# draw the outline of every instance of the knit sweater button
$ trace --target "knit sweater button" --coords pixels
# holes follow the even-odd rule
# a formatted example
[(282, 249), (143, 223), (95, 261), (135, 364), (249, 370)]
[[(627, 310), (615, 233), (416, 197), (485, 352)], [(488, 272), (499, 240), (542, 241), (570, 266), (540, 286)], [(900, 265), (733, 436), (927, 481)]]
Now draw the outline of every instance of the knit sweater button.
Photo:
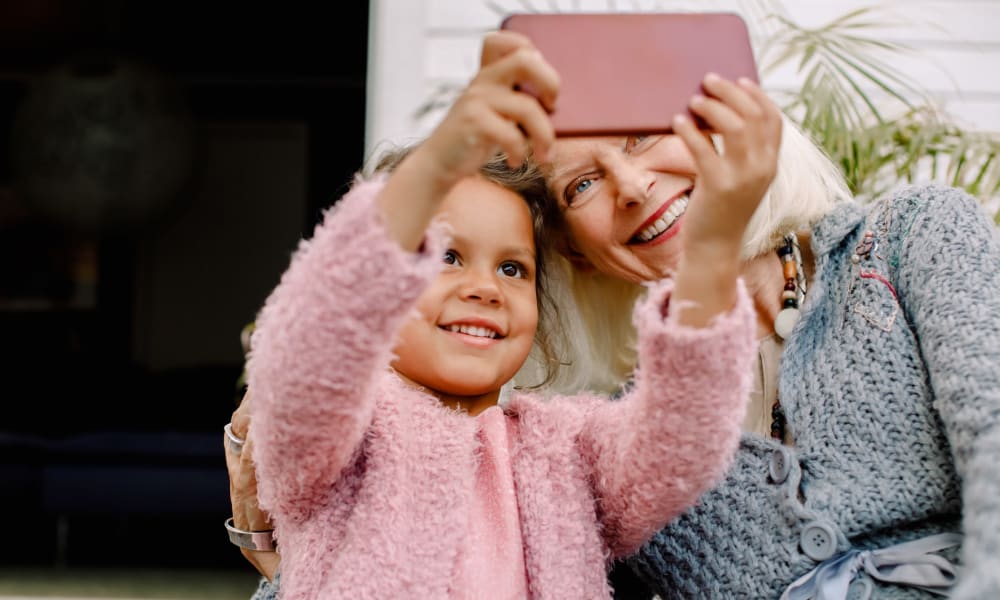
[(769, 475), (772, 482), (776, 484), (780, 484), (785, 482), (791, 470), (791, 458), (788, 451), (784, 448), (777, 448), (772, 454), (768, 464)]
[(834, 528), (828, 523), (820, 521), (813, 521), (805, 526), (800, 535), (800, 546), (804, 554), (815, 561), (821, 562), (833, 556), (836, 551), (836, 534)]
[(848, 588), (847, 593), (846, 600), (869, 600), (873, 592), (873, 586), (871, 580), (863, 576), (853, 581)]

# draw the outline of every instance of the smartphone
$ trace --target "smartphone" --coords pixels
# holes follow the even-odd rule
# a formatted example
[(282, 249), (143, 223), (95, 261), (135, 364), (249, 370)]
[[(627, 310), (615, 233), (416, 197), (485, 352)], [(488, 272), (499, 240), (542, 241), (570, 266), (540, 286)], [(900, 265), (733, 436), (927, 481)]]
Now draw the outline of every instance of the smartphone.
[[(670, 132), (673, 115), (687, 112), (703, 130), (707, 125), (687, 110), (691, 96), (701, 92), (701, 83), (706, 73), (713, 72), (732, 80), (743, 77), (759, 82), (748, 30), (742, 18), (735, 13), (638, 13), (616, 14), (519, 13), (505, 17), (500, 28), (518, 32), (528, 37), (560, 75), (561, 88), (551, 119), (558, 136), (591, 135), (620, 135)], [(524, 86), (523, 91), (536, 95), (530, 87)]]

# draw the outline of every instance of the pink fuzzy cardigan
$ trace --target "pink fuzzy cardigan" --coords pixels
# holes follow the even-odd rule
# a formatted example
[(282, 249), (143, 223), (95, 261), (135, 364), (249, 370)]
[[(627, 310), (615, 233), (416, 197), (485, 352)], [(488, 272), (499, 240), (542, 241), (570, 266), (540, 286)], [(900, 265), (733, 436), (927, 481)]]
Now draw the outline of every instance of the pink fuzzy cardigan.
[[(388, 369), (394, 335), (441, 264), (442, 235), (430, 231), (426, 251), (418, 255), (403, 252), (385, 233), (374, 208), (381, 181), (360, 182), (326, 217), (310, 241), (304, 241), (260, 314), (248, 365), (249, 387), (253, 389), (252, 430), (261, 506), (272, 514), (282, 555), (282, 598), (447, 598), (471, 592), (452, 589), (476, 476), (477, 443), (475, 418), (441, 405), (435, 398), (404, 386)], [(635, 309), (641, 367), (637, 372), (634, 391), (619, 401), (584, 396), (549, 399), (515, 395), (505, 411), (530, 597), (590, 599), (610, 596), (605, 569), (610, 558), (632, 552), (721, 478), (736, 448), (749, 390), (754, 349), (752, 308), (741, 282), (737, 306), (704, 329), (685, 328), (662, 316), (670, 291), (669, 283), (656, 284)], [(489, 598), (489, 581), (472, 593)]]

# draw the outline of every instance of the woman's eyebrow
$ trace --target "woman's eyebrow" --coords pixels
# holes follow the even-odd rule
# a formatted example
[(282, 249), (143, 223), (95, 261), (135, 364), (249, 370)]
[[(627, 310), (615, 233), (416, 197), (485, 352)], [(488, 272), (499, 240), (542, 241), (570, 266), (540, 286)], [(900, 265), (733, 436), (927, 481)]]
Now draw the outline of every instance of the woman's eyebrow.
[(572, 165), (563, 169), (554, 172), (552, 179), (554, 181), (559, 181), (564, 178), (578, 171), (582, 170), (586, 168), (586, 164), (581, 161), (580, 163)]
[(587, 145), (585, 152), (580, 152), (585, 156), (567, 167), (555, 170), (551, 178), (554, 182), (578, 172), (587, 170), (599, 164), (598, 157), (607, 152), (609, 145), (612, 149), (619, 150), (621, 145), (620, 140), (623, 141), (627, 139), (626, 137), (609, 137), (601, 140), (592, 142)]

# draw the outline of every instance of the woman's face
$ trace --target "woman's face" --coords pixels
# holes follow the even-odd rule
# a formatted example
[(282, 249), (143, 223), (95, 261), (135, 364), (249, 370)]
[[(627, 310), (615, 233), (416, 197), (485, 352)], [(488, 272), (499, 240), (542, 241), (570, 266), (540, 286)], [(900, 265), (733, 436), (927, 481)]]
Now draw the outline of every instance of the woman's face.
[(675, 135), (561, 138), (557, 140), (550, 155), (551, 175), (549, 185), (558, 201), (567, 225), (571, 248), (596, 270), (608, 275), (635, 282), (656, 280), (675, 270), (680, 260), (682, 246), (678, 234), (683, 226), (683, 215), (695, 180), (694, 161), (683, 141)]

